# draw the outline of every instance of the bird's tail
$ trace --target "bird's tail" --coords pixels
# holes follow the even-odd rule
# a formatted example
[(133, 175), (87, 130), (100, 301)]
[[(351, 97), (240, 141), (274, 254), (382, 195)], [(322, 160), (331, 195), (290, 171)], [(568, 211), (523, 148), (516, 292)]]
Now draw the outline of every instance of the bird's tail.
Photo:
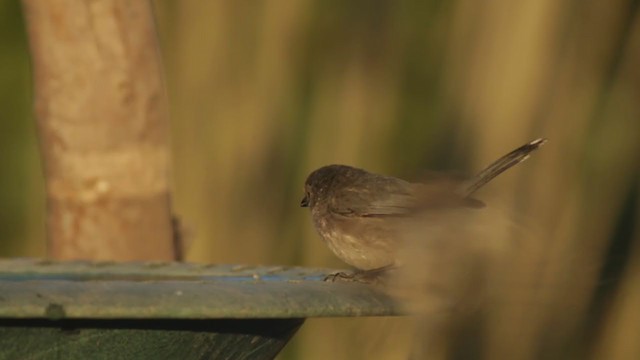
[(521, 146), (500, 158), (494, 162), (475, 176), (465, 183), (460, 192), (466, 197), (470, 196), (479, 189), (500, 174), (512, 167), (529, 158), (530, 154), (541, 146), (546, 143), (547, 139), (539, 138)]

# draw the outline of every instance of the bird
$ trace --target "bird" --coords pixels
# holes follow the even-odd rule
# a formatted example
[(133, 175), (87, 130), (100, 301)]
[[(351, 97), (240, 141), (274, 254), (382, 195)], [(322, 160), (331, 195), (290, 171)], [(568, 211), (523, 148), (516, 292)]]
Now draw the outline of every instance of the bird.
[[(356, 269), (357, 274), (374, 274), (399, 266), (397, 256), (403, 232), (408, 222), (417, 220), (421, 214), (448, 209), (464, 208), (480, 210), (486, 205), (481, 201), (472, 197), (476, 191), (503, 172), (529, 158), (530, 154), (546, 143), (548, 139), (538, 138), (523, 145), (503, 156), (472, 177), (466, 180), (453, 180), (449, 178), (439, 178), (421, 182), (411, 182), (391, 176), (376, 174), (353, 166), (334, 164), (321, 167), (308, 174), (304, 186), (304, 195), (299, 206), (309, 208), (314, 227), (327, 246), (339, 259)], [(344, 273), (338, 273), (342, 277), (348, 276)]]

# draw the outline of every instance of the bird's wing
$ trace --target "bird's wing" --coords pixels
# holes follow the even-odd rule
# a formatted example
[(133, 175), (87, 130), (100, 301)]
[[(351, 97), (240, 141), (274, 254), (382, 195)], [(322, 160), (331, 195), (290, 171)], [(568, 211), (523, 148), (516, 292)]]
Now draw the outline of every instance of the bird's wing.
[(465, 197), (457, 193), (454, 182), (433, 182), (429, 184), (411, 183), (396, 179), (392, 181), (378, 183), (374, 186), (367, 186), (353, 187), (342, 189), (340, 193), (333, 197), (329, 208), (332, 213), (343, 216), (352, 217), (400, 217), (407, 216), (421, 212), (455, 207), (476, 208), (482, 208), (486, 205), (482, 201), (469, 197)]
[(417, 201), (412, 184), (396, 179), (391, 179), (388, 181), (379, 181), (375, 186), (357, 187), (353, 187), (342, 189), (338, 195), (337, 193), (330, 205), (330, 211), (336, 214), (344, 216), (373, 217), (401, 216), (409, 214), (415, 210)]

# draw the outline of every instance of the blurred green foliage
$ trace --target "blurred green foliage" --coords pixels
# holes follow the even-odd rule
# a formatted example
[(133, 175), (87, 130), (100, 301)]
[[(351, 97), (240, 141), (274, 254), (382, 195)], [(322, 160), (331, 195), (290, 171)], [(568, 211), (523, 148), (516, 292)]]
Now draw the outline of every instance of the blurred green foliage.
[(0, 104), (2, 108), (0, 115), (0, 236), (0, 256), (44, 256), (43, 194), (42, 185), (42, 177), (37, 156), (37, 143), (34, 120), (30, 109), (32, 96), (30, 87), (29, 60), (25, 30), (19, 1), (0, 0)]

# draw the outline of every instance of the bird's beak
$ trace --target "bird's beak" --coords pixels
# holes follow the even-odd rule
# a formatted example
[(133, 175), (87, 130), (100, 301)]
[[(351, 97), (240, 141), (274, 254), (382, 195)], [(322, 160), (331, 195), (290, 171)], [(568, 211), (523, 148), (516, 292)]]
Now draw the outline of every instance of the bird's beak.
[(301, 207), (309, 207), (309, 198), (306, 194), (301, 201), (300, 204)]

